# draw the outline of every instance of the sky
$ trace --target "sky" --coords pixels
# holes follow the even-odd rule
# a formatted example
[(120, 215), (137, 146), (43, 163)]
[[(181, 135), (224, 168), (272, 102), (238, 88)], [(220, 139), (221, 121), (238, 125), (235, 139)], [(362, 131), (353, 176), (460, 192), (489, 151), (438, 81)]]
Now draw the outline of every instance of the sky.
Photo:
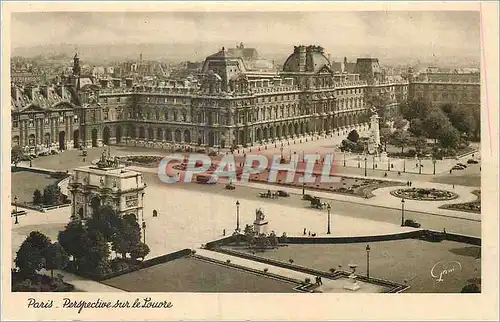
[(247, 44), (258, 43), (270, 43), (282, 45), (317, 44), (326, 48), (328, 52), (334, 52), (336, 48), (354, 48), (361, 53), (375, 47), (397, 52), (421, 52), (441, 54), (462, 53), (479, 55), (480, 37), (480, 19), (479, 12), (454, 11), (437, 11), (431, 12), (410, 11), (332, 12), (146, 12), (113, 13), (107, 12), (52, 12), (12, 13), (12, 48), (42, 45), (74, 44), (97, 45), (148, 43), (152, 44), (177, 43), (187, 44), (201, 42), (206, 42), (231, 45), (241, 41)]

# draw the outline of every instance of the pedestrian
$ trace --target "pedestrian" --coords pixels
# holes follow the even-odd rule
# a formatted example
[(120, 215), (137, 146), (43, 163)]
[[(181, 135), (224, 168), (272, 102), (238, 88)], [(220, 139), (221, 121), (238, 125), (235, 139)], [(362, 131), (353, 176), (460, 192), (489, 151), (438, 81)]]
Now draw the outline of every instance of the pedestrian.
[(308, 236), (311, 236), (311, 232), (309, 230), (308, 232)]
[(321, 276), (320, 278), (319, 276), (319, 284), (322, 285), (323, 285), (322, 280)]
[(410, 180), (410, 188), (412, 186), (412, 182)]
[(453, 183), (452, 187), (453, 185), (453, 189), (455, 189), (455, 185)]
[(443, 228), (443, 233), (446, 234), (446, 230), (447, 229)]
[(451, 170), (450, 168), (449, 173), (452, 174), (452, 169)]
[(399, 170), (398, 172), (398, 176), (401, 176), (401, 172)]
[(226, 230), (224, 228), (223, 230), (223, 236), (227, 235), (226, 234)]
[(306, 234), (306, 228), (304, 228), (303, 233), (304, 237)]
[(387, 177), (388, 176), (387, 172), (385, 172), (384, 177)]

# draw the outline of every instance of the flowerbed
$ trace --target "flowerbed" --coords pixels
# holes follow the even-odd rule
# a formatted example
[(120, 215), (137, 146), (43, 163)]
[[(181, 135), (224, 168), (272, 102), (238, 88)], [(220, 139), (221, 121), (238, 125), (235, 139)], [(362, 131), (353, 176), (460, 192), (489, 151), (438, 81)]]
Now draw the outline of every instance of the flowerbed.
[(452, 200), (458, 198), (458, 195), (454, 193), (449, 191), (436, 189), (432, 188), (431, 189), (423, 188), (408, 188), (404, 189), (400, 189), (394, 190), (389, 193), (394, 196), (400, 198), (414, 200), (431, 201), (435, 201)]
[(477, 196), (477, 200), (470, 202), (454, 204), (449, 204), (443, 205), (439, 208), (446, 209), (455, 210), (468, 212), (480, 214), (481, 212), (481, 194), (480, 190), (474, 190), (476, 191), (471, 192)]

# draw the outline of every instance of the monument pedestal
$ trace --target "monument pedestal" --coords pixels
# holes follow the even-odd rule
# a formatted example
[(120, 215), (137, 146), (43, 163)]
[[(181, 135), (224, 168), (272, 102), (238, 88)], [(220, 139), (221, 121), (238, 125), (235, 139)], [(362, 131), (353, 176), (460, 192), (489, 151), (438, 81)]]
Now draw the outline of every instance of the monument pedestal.
[(253, 224), (254, 226), (254, 231), (257, 236), (261, 234), (266, 234), (267, 236), (268, 230), (268, 222), (265, 218), (265, 216), (262, 210), (257, 208), (256, 213), (256, 218)]

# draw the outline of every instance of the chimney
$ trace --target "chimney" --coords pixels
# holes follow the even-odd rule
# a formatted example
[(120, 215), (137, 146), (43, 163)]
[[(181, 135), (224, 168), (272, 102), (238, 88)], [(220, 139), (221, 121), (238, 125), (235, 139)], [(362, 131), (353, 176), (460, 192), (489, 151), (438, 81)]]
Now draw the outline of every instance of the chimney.
[(113, 79), (113, 85), (115, 88), (120, 87), (121, 87), (121, 79)]
[(100, 79), (99, 82), (100, 80), (100, 84), (102, 88), (108, 88), (109, 84), (109, 83), (108, 79)]
[(49, 94), (51, 90), (51, 87), (48, 85), (44, 85), (43, 87), (42, 85), (40, 91), (43, 96), (47, 99), (49, 98)]
[(131, 78), (127, 78), (126, 81), (126, 87), (128, 88), (132, 88), (133, 86), (133, 79)]
[(39, 88), (35, 86), (27, 86), (25, 89), (25, 93), (29, 98), (29, 99), (33, 100), (36, 96), (36, 94), (39, 90)]
[(20, 98), (21, 94), (19, 88), (16, 86), (11, 86), (11, 97), (16, 101), (18, 101)]
[(299, 71), (305, 71), (306, 65), (306, 47), (304, 46), (300, 46), (298, 47), (299, 57)]

